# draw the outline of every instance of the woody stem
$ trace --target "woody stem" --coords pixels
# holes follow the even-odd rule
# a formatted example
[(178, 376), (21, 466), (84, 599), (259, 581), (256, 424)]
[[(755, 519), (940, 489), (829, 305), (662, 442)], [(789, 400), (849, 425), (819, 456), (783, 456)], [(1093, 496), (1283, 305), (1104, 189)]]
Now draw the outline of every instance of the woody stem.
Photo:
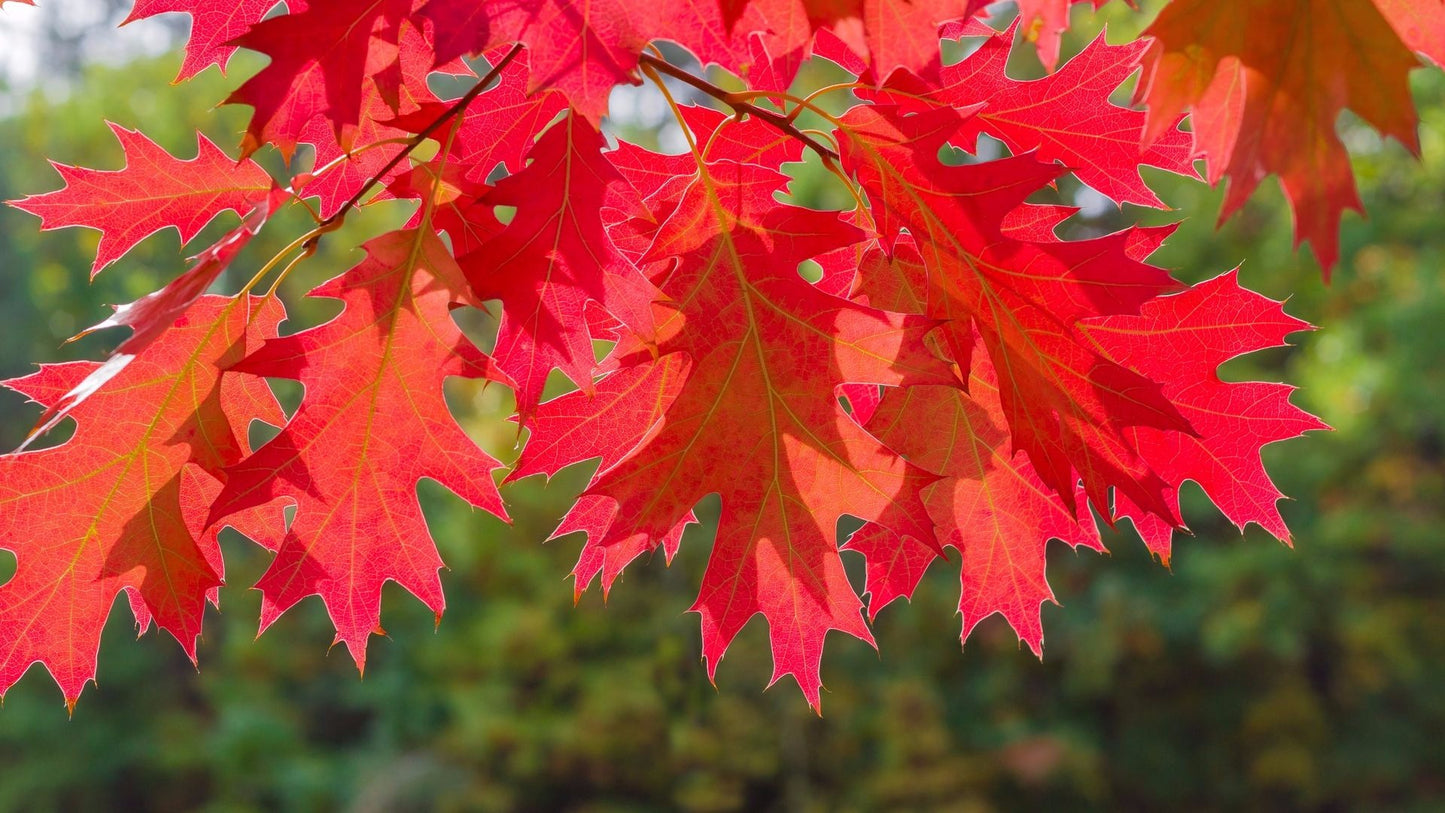
[(444, 112), (408, 140), (402, 150), (389, 161), (335, 213), (322, 222), (313, 230), (314, 234), (304, 246), (308, 253), (315, 250), (315, 246), (322, 235), (339, 227), (347, 214), (352, 209), (421, 144), (446, 123), (465, 109), (478, 95), (491, 86), (492, 82), (520, 52), (523, 47), (520, 43), (515, 45), (465, 94), (452, 103)]
[(651, 53), (642, 53), (639, 60), (642, 65), (678, 80), (729, 106), (737, 113), (753, 116), (800, 141), (822, 157), (825, 163), (836, 163), (839, 159), (838, 152), (797, 127), (792, 119), (788, 116), (753, 103), (744, 96), (730, 92), (675, 66)]

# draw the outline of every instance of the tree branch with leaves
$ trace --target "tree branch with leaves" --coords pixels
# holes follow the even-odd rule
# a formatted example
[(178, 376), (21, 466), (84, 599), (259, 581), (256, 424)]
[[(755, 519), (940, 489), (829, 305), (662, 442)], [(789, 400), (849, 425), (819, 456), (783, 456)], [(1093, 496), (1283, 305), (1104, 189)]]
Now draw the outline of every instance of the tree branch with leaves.
[[(1103, 549), (1097, 523), (1128, 519), (1162, 560), (1181, 529), (1178, 488), (1193, 479), (1237, 527), (1253, 522), (1289, 541), (1259, 450), (1324, 425), (1291, 404), (1286, 384), (1221, 381), (1218, 366), (1309, 327), (1243, 286), (1233, 270), (1188, 287), (1149, 260), (1171, 229), (1143, 226), (1078, 241), (1058, 236), (1075, 211), (1050, 191), (1067, 174), (1119, 205), (1164, 207), (1139, 173), (1142, 165), (1228, 184), (1230, 211), (1275, 172), (1326, 270), (1336, 265), (1338, 217), (1355, 203), (1347, 156), (1332, 127), (1344, 107), (1413, 147), (1415, 121), (1403, 76), (1424, 57), (1440, 60), (1445, 8), (1436, 3), (1289, 1), (1256, 18), (1254, 2), (1173, 0), (1143, 39), (1112, 45), (1102, 36), (1058, 65), (1069, 0), (1022, 1), (1017, 21), (987, 18), (981, 0), (751, 0), (693, 4), (477, 0), (314, 0), (269, 17), (271, 2), (136, 2), (132, 19), (181, 10), (193, 18), (182, 79), (249, 48), (270, 60), (224, 101), (254, 109), (236, 158), (201, 138), (196, 159), (176, 159), (139, 133), (114, 127), (128, 163), (118, 172), (58, 166), (65, 188), (13, 202), (51, 227), (80, 226), (100, 230), (96, 274), (155, 231), (174, 227), (186, 241), (229, 211), (243, 222), (197, 254), (177, 279), (101, 323), (133, 330), (107, 360), (48, 366), (8, 384), (46, 409), (36, 436), (73, 418), (70, 440), (0, 456), (0, 544), (17, 555), (16, 576), (0, 587), (0, 693), (40, 662), (72, 705), (95, 674), (100, 633), (116, 596), (125, 593), (139, 628), (165, 628), (194, 661), (203, 613), (226, 578), (218, 532), (232, 526), (275, 556), (260, 582), (263, 631), (303, 598), (319, 596), (359, 669), (380, 626), (382, 584), (398, 582), (442, 618), (441, 562), (415, 493), (419, 479), (434, 479), (476, 507), (506, 518), (498, 485), (596, 460), (595, 475), (555, 533), (587, 533), (573, 576), (578, 593), (660, 547), (670, 560), (700, 498), (718, 493), (723, 512), (696, 603), (709, 674), (754, 615), (766, 620), (775, 664), (819, 708), (824, 641), (833, 630), (873, 643), (869, 621), (942, 558), (959, 568), (963, 637), (996, 612), (1038, 653), (1048, 542)], [(482, 451), (459, 428), (442, 395), (451, 375), (511, 388), (526, 439), (510, 467)], [(645, 82), (665, 101), (688, 149), (669, 155), (603, 135), (613, 86)], [(366, 241), (364, 260), (346, 271), (303, 263), (358, 205), (380, 199), (411, 202), (411, 222)], [(305, 206), (316, 223), (235, 291), (207, 292), (280, 208)], [(330, 277), (310, 292), (343, 303), (334, 320), (283, 337), (280, 278), (319, 271)], [(847, 207), (809, 209), (789, 193), (806, 160), (820, 160)], [(494, 347), (484, 354), (452, 322), (452, 310), (501, 303)], [(306, 393), (292, 415), (281, 411), (266, 378), (300, 380)], [(1035, 46), (1049, 72), (1029, 81), (1008, 73), (1010, 58)], [(797, 79), (808, 61), (826, 62), (849, 78), (814, 88)], [(432, 75), (471, 76), (472, 88), (454, 99), (436, 95)], [(844, 572), (844, 552), (865, 562), (867, 606)], [(945, 65), (940, 40), (964, 39), (968, 56)], [(1143, 108), (1112, 100), (1135, 73)], [(702, 72), (663, 57), (665, 41), (694, 56)], [(254, 420), (279, 432), (255, 450), (247, 442)], [(273, 152), (288, 169), (274, 179), (252, 157)], [(1005, 146), (1006, 157), (979, 155), (983, 135)], [(558, 370), (575, 389), (545, 398)], [(675, 98), (678, 82), (717, 108)], [(844, 515), (863, 523), (844, 541), (836, 531)]]

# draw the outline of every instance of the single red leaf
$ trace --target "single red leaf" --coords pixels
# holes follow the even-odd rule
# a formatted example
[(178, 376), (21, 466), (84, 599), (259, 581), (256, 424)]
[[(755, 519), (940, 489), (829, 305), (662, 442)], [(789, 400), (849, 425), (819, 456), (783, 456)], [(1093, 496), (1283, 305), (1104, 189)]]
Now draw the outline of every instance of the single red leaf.
[[(959, 138), (968, 144), (984, 133), (1000, 140), (1015, 154), (1033, 151), (1040, 160), (1063, 162), (1085, 183), (1115, 202), (1164, 207), (1140, 176), (1140, 166), (1152, 166), (1183, 175), (1193, 175), (1191, 135), (1172, 127), (1150, 144), (1142, 144), (1145, 112), (1112, 104), (1109, 96), (1138, 68), (1147, 44), (1141, 40), (1114, 47), (1106, 43), (1103, 32), (1054, 74), (1035, 80), (1015, 80), (1006, 71), (1014, 28), (986, 39), (977, 51), (961, 62), (940, 68), (937, 89), (922, 84), (913, 91), (960, 108), (979, 106), (977, 114), (964, 119)], [(907, 76), (894, 76), (906, 84)]]
[(453, 304), (471, 301), (459, 268), (433, 232), (410, 230), (389, 233), (366, 243), (367, 257), (356, 267), (313, 290), (312, 295), (343, 300), (345, 309), (329, 323), (267, 343), (236, 368), (250, 374), (299, 380), (307, 390), (299, 408), (278, 437), (226, 471), (227, 485), (212, 509), (212, 521), (286, 496), (298, 502), (298, 513), (283, 539), (264, 542), (278, 554), (256, 586), (263, 593), (261, 629), (307, 595), (319, 595), (359, 668), (364, 668), (367, 638), (380, 630), (380, 601), (383, 582), (395, 580), (440, 616), (445, 606), (437, 570), (443, 567), (418, 503), (416, 484), (423, 476), (437, 481), (471, 503), (500, 516), (506, 516), (490, 472), (500, 464), (476, 447), (451, 417), (442, 394), (447, 376), (496, 377), (489, 360), (469, 343), (448, 316)]
[[(197, 301), (168, 331), (70, 414), (76, 423), (75, 436), (55, 447), (0, 456), (0, 543), (17, 555), (16, 575), (0, 589), (0, 695), (36, 661), (48, 668), (71, 706), (94, 675), (101, 632), (117, 594), (127, 591), (143, 628), (151, 619), (174, 636), (194, 661), (206, 597), (221, 581), (219, 552), (207, 530), (207, 504), (186, 496), (188, 479), (210, 484), (244, 454), (249, 402), (222, 385), (222, 371), (274, 330), (282, 312), (276, 303), (209, 297)], [(6, 385), (43, 405), (52, 406), (96, 370), (93, 362), (49, 366)]]
[[(1142, 456), (1171, 484), (1165, 497), (1177, 507), (1178, 489), (1186, 479), (1195, 481), (1239, 529), (1253, 521), (1286, 543), (1290, 535), (1275, 504), (1283, 497), (1265, 472), (1259, 453), (1263, 446), (1329, 427), (1289, 402), (1292, 386), (1262, 382), (1225, 382), (1218, 377), (1217, 368), (1232, 357), (1284, 344), (1287, 335), (1311, 326), (1284, 313), (1281, 304), (1241, 287), (1233, 271), (1145, 305), (1137, 316), (1114, 316), (1087, 323), (1084, 329), (1112, 358), (1162, 383), (1164, 392), (1198, 432), (1194, 436), (1142, 427), (1131, 428)], [(1167, 563), (1172, 529), (1151, 521), (1126, 498), (1118, 501), (1115, 514), (1131, 518), (1151, 548)]]
[(175, 228), (184, 244), (194, 237), (217, 215), (228, 210), (243, 215), (267, 200), (276, 186), (269, 175), (254, 161), (231, 159), (206, 137), (197, 133), (197, 157), (187, 160), (177, 160), (143, 134), (112, 123), (110, 127), (126, 155), (126, 167), (111, 172), (52, 163), (66, 184), (61, 190), (27, 197), (9, 204), (42, 218), (42, 230), (74, 226), (92, 228), (102, 232), (91, 276), (119, 258), (148, 235), (167, 227)]
[(774, 680), (792, 674), (811, 704), (818, 706), (822, 641), (833, 628), (872, 641), (838, 554), (834, 524), (844, 512), (924, 537), (927, 529), (919, 491), (933, 479), (882, 448), (846, 416), (832, 390), (846, 381), (893, 384), (949, 380), (948, 370), (922, 349), (920, 338), (935, 325), (929, 320), (876, 311), (821, 293), (798, 276), (798, 262), (860, 237), (836, 215), (780, 204), (774, 198), (786, 180), (774, 170), (724, 161), (703, 166), (656, 238), (648, 260), (669, 263), (658, 282), (676, 310), (659, 310), (660, 352), (685, 352), (693, 367), (651, 438), (588, 489), (617, 503), (617, 518), (596, 544), (638, 552), (674, 530), (700, 497), (715, 491), (722, 496), (723, 516), (695, 610), (702, 618), (704, 655), (712, 674), (729, 643), (752, 616), (761, 612), (768, 621), (774, 657)]

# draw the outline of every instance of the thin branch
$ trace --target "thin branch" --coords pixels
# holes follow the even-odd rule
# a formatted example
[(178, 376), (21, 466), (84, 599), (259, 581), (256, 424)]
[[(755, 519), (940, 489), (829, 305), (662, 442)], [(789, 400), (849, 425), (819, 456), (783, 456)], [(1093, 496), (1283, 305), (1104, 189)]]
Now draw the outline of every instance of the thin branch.
[(836, 163), (839, 159), (838, 152), (797, 127), (791, 117), (760, 106), (750, 101), (743, 95), (732, 93), (675, 66), (651, 53), (642, 53), (639, 60), (642, 65), (674, 78), (731, 107), (736, 113), (754, 116), (803, 143), (821, 156), (825, 163)]
[(482, 79), (423, 129), (408, 140), (405, 147), (382, 168), (335, 213), (317, 226), (312, 237), (304, 244), (308, 254), (314, 250), (316, 245), (322, 235), (339, 227), (347, 213), (353, 208), (421, 144), (449, 120), (461, 112), (479, 95), (486, 90), (500, 73), (523, 49), (520, 43), (513, 46), (503, 58), (497, 62)]

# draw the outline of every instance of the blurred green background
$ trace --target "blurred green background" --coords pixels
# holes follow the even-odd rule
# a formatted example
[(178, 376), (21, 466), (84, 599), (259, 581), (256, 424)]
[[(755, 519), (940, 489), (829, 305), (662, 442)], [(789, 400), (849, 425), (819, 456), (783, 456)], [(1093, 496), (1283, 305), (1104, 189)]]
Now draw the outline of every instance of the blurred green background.
[[(936, 566), (912, 603), (884, 611), (876, 629), (881, 651), (835, 636), (824, 662), (824, 717), (816, 718), (790, 683), (763, 691), (770, 668), (764, 627), (755, 621), (728, 653), (713, 689), (700, 662), (696, 619), (686, 614), (708, 554), (706, 533), (689, 538), (671, 569), (656, 561), (635, 564), (605, 604), (592, 591), (574, 608), (567, 574), (581, 542), (539, 543), (586, 473), (508, 487), (516, 523), (508, 527), (428, 483), (420, 491), (445, 561), (449, 610), (437, 632), (420, 603), (389, 587), (383, 617), (393, 637), (374, 639), (364, 681), (343, 651), (328, 652), (332, 632), (320, 603), (310, 599), (254, 641), (264, 553), (239, 537), (228, 539), (224, 612), (209, 617), (197, 673), (171, 639), (151, 633), (138, 640), (122, 601), (105, 634), (99, 678), (68, 721), (57, 690), (38, 668), (7, 695), (0, 717), (0, 809), (384, 810), (418, 806), (465, 810), (811, 810), (1079, 808), (1440, 809), (1445, 800), (1445, 550), (1439, 525), (1445, 498), (1445, 228), (1445, 81), (1437, 70), (1416, 72), (1424, 163), (1351, 121), (1343, 121), (1370, 218), (1346, 218), (1344, 265), (1327, 288), (1309, 255), (1292, 253), (1289, 215), (1273, 183), (1217, 232), (1218, 190), (1158, 173), (1148, 176), (1167, 202), (1191, 216), (1156, 259), (1187, 281), (1207, 278), (1247, 260), (1241, 278), (1322, 329), (1296, 338), (1298, 346), (1230, 363), (1226, 376), (1284, 379), (1303, 387), (1295, 399), (1337, 429), (1266, 450), (1296, 542), (1293, 551), (1253, 528), (1242, 537), (1191, 486), (1185, 513), (1197, 536), (1179, 541), (1171, 572), (1158, 566), (1126, 528), (1109, 538), (1111, 557), (1053, 549), (1049, 576), (1063, 607), (1045, 607), (1046, 659), (1036, 661), (998, 618), (986, 621), (960, 653), (954, 572)], [(197, 128), (231, 146), (248, 111), (209, 108), (233, 83), (212, 71), (186, 86), (169, 86), (179, 55), (79, 69), (69, 93), (16, 94), (0, 126), (0, 199), (47, 191), (58, 183), (42, 159), (117, 168), (121, 156), (103, 120), (140, 128), (176, 154), (191, 155)], [(78, 229), (40, 234), (30, 215), (0, 208), (0, 376), (24, 374), (32, 362), (102, 355), (115, 336), (60, 343), (119, 303), (151, 290), (183, 268), (174, 235), (156, 236), (89, 285), (95, 234)], [(500, 454), (512, 444), (505, 392), (458, 386), (448, 392), (473, 436)], [(301, 275), (311, 284), (355, 262), (343, 249), (399, 215), (379, 207), (356, 218)], [(0, 441), (12, 449), (36, 413), (8, 393), (0, 402)], [(237, 266), (246, 273), (304, 226), (282, 218)], [(1115, 227), (1140, 213), (1104, 211), (1078, 229)], [(0, 551), (0, 582), (14, 558)], [(300, 309), (298, 323), (328, 315)]]

